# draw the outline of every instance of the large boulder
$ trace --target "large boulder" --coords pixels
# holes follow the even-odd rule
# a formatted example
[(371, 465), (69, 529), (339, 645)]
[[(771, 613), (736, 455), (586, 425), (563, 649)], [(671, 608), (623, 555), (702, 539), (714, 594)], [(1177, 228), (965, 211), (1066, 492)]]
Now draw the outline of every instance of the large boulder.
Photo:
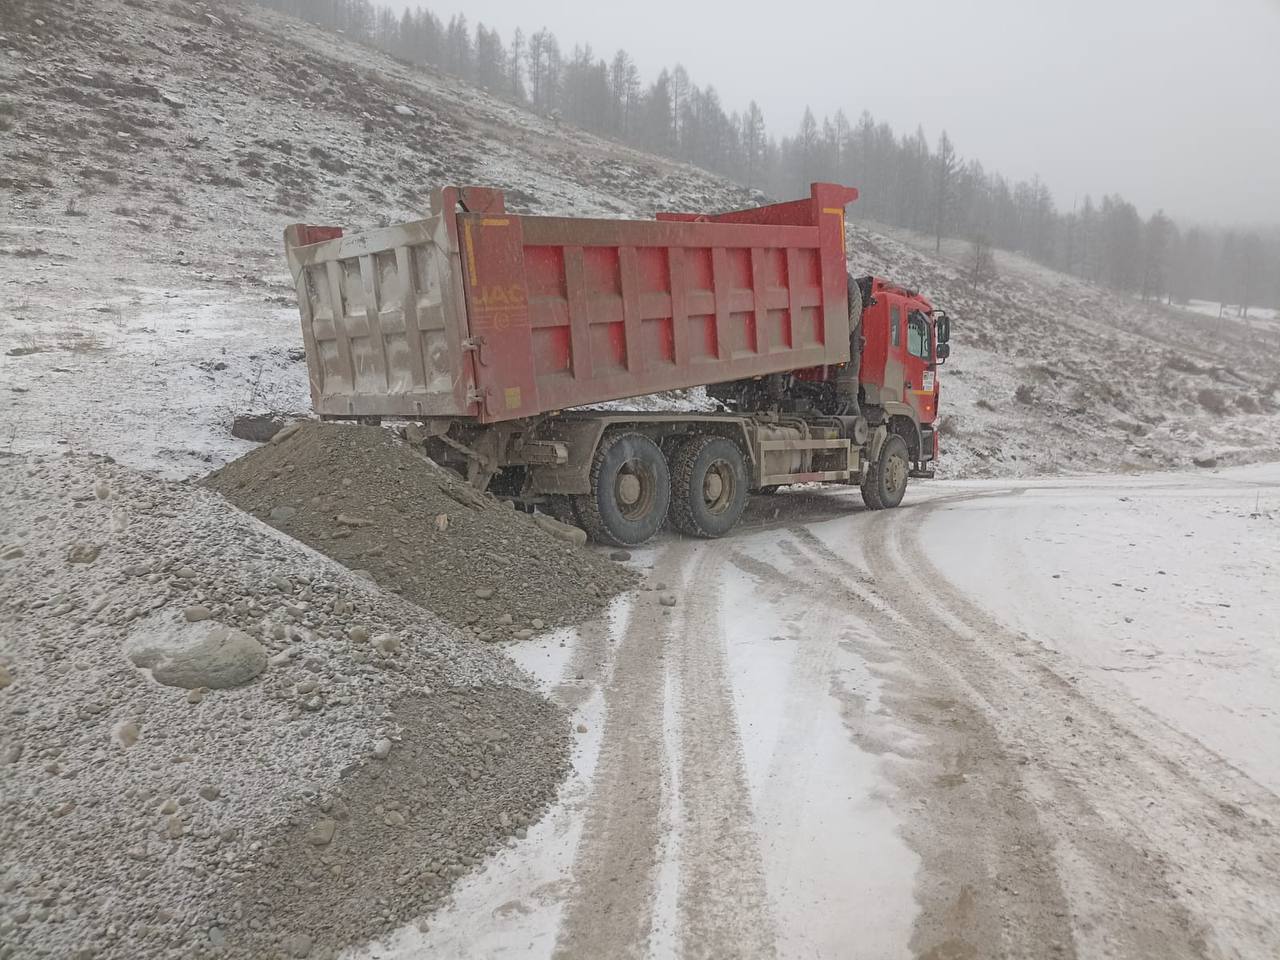
[(241, 631), (227, 626), (213, 625), (202, 631), (197, 639), (141, 649), (130, 656), (135, 665), (150, 669), (154, 679), (162, 684), (187, 689), (205, 688), (218, 689), (239, 686), (256, 678), (267, 667), (267, 651), (256, 639)]

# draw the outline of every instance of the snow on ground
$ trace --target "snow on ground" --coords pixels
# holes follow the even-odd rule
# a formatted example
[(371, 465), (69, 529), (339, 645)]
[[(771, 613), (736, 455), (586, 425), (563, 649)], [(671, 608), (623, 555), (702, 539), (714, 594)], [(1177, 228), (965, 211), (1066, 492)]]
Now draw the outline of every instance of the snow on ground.
[[(749, 936), (742, 956), (879, 958), (918, 955), (945, 943), (958, 956), (1033, 955), (1048, 944), (1074, 942), (1077, 955), (1186, 956), (1185, 917), (1224, 955), (1263, 956), (1280, 941), (1263, 905), (1280, 901), (1275, 882), (1259, 879), (1257, 857), (1280, 842), (1272, 817), (1280, 784), (1280, 639), (1274, 613), (1280, 606), (1280, 467), (1269, 465), (1184, 474), (1027, 480), (942, 481), (914, 487), (901, 510), (868, 514), (847, 494), (798, 489), (757, 503), (742, 535), (709, 544), (665, 539), (636, 554), (633, 564), (674, 585), (681, 602), (666, 618), (645, 591), (599, 627), (561, 632), (509, 650), (581, 724), (574, 772), (552, 814), (456, 889), (450, 904), (422, 922), (349, 954), (350, 958), (603, 956), (623, 942), (584, 935), (580, 917), (633, 934), (627, 954), (660, 958), (715, 954), (720, 935)], [(751, 856), (743, 856), (732, 829), (714, 854), (725, 890), (706, 891), (701, 825), (746, 820)], [(653, 743), (660, 757), (615, 764), (616, 742)], [(689, 765), (705, 743), (734, 761), (722, 772)], [(616, 854), (604, 894), (592, 866), (601, 846)], [(652, 667), (649, 679), (628, 669), (636, 652)], [(1216, 797), (1221, 813), (1210, 816), (1191, 797)], [(719, 697), (729, 708), (724, 716), (702, 711)], [(734, 925), (752, 912), (750, 935)], [(661, 798), (637, 816), (652, 790)], [(991, 646), (1014, 645), (991, 661)], [(1242, 915), (1239, 896), (1258, 906)], [(709, 797), (701, 776), (720, 785)]]
[[(1239, 316), (1239, 308), (1230, 304), (1192, 299), (1183, 308), (1199, 314), (1216, 319)], [(1263, 329), (1275, 329), (1274, 324), (1280, 320), (1280, 309), (1260, 307), (1249, 307), (1248, 318), (1241, 318), (1252, 322)]]
[(1273, 792), (1280, 789), (1280, 582), (1280, 467), (1268, 465), (1220, 471), (1201, 477), (1162, 474), (1140, 479), (1089, 478), (1064, 483), (1045, 481), (1006, 487), (990, 481), (963, 487), (992, 493), (933, 513), (922, 534), (932, 557), (965, 592), (1038, 642), (1074, 660), (1093, 682), (1119, 688), (1115, 695), (1136, 700), (1165, 722), (1191, 735)]
[[(682, 783), (682, 777), (707, 775), (689, 767), (689, 755), (699, 741), (732, 754), (740, 741), (743, 787), (752, 847), (758, 854), (765, 892), (764, 917), (743, 918), (766, 932), (781, 956), (843, 958), (853, 937), (870, 958), (906, 957), (915, 911), (912, 895), (918, 859), (898, 833), (899, 818), (887, 801), (894, 788), (880, 768), (896, 760), (861, 748), (850, 735), (845, 714), (850, 700), (879, 711), (880, 685), (847, 639), (855, 628), (834, 616), (817, 623), (805, 620), (813, 611), (803, 596), (769, 596), (770, 604), (759, 604), (761, 584), (749, 564), (717, 563), (711, 582), (698, 574), (706, 553), (724, 553), (719, 545), (685, 545), (672, 557), (662, 548), (638, 551), (634, 563), (657, 574), (679, 568), (686, 589), (705, 590), (722, 637), (687, 630), (700, 613), (641, 623), (643, 642), (697, 646), (695, 639), (723, 643), (724, 662), (713, 678), (729, 688), (733, 721), (723, 740), (681, 708), (701, 677), (693, 665), (667, 660), (651, 718), (660, 717), (663, 730), (659, 856), (651, 881), (646, 947), (655, 958), (689, 955), (687, 920), (690, 874), (704, 868), (690, 821), (731, 815), (725, 808), (705, 809), (698, 791)], [(647, 786), (629, 779), (617, 797), (598, 778), (602, 737), (627, 737), (627, 729), (616, 729), (632, 714), (611, 685), (628, 681), (615, 673), (622, 652), (606, 661), (597, 678), (581, 680), (581, 657), (593, 649), (595, 626), (560, 632), (506, 650), (552, 694), (575, 706), (580, 735), (572, 775), (557, 806), (529, 834), (458, 885), (450, 907), (348, 956), (400, 960), (428, 955), (442, 958), (587, 956), (566, 917), (579, 908), (574, 865), (589, 860), (595, 837), (587, 823), (601, 805), (627, 801), (627, 793)], [(736, 539), (732, 555), (759, 559), (801, 577), (800, 561), (779, 549), (775, 535), (762, 531)], [(620, 600), (604, 627), (611, 650), (639, 639), (631, 630), (654, 602), (652, 592), (639, 601), (639, 613)], [(726, 855), (730, 874), (720, 882), (739, 883), (732, 856)], [(642, 944), (625, 942), (626, 953), (635, 954)]]
[(0, 416), (0, 444), (9, 452), (65, 450), (108, 454), (128, 465), (174, 479), (201, 473), (250, 451), (256, 445), (230, 436), (230, 424), (237, 414), (272, 410), (302, 412), (309, 406), (306, 365), (301, 351), (296, 307), (263, 306), (261, 299), (224, 288), (159, 287), (134, 280), (119, 283), (108, 297), (78, 300), (68, 290), (58, 316), (100, 315), (101, 319), (34, 322), (19, 335), (21, 355), (1, 358), (9, 395)]

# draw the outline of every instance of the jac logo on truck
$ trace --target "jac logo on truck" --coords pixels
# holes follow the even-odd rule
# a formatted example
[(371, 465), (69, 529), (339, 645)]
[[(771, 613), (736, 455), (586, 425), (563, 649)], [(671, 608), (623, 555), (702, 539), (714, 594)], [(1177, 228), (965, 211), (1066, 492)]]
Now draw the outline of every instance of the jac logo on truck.
[(523, 285), (518, 283), (503, 285), (480, 284), (473, 298), (473, 311), (477, 318), (485, 321), (484, 325), (500, 332), (514, 326), (528, 325), (527, 304)]

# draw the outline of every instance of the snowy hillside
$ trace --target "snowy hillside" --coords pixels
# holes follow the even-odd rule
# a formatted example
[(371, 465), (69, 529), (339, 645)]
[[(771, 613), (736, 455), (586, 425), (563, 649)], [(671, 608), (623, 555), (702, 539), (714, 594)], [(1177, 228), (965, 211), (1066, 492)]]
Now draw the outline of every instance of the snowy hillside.
[[(701, 171), (634, 151), (530, 114), (439, 74), (406, 65), (250, 4), (76, 0), (59, 6), (16, 0), (0, 28), (0, 128), (5, 159), (0, 184), (0, 366), (6, 386), (0, 444), (13, 451), (57, 447), (103, 452), (171, 476), (189, 476), (249, 449), (226, 432), (231, 415), (254, 407), (305, 411), (308, 401), (292, 294), (281, 253), (280, 231), (294, 221), (368, 225), (421, 215), (431, 187), (449, 182), (500, 185), (517, 212), (645, 217), (660, 209), (722, 209), (748, 205), (760, 197)], [(1150, 309), (1024, 262), (1001, 260), (999, 279), (973, 291), (963, 278), (962, 249), (940, 259), (911, 240), (860, 223), (851, 208), (850, 263), (917, 286), (956, 316), (954, 354), (944, 371), (944, 474), (993, 475), (1169, 466), (1275, 457), (1277, 353), (1248, 348), (1259, 336), (1234, 322)]]

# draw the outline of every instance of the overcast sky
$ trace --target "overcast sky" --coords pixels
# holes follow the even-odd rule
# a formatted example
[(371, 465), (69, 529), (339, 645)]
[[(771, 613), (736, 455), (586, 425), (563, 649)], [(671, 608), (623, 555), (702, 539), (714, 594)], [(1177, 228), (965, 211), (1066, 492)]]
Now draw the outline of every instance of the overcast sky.
[(715, 84), (728, 111), (756, 98), (773, 134), (792, 133), (807, 103), (820, 118), (842, 106), (853, 122), (864, 108), (902, 132), (922, 124), (931, 144), (945, 127), (961, 154), (1016, 179), (1039, 173), (1063, 209), (1087, 193), (1120, 192), (1146, 214), (1159, 207), (1184, 220), (1280, 223), (1280, 0), (979, 0), (970, 3), (953, 0), (773, 0), (643, 0), (631, 3), (583, 0), (389, 0), (394, 7), (426, 5), (445, 20), (459, 10), (509, 36), (516, 25), (528, 33), (545, 25), (556, 34), (566, 55), (576, 43), (588, 43), (606, 59), (623, 46), (637, 62), (647, 83), (662, 66), (682, 62), (696, 84)]

